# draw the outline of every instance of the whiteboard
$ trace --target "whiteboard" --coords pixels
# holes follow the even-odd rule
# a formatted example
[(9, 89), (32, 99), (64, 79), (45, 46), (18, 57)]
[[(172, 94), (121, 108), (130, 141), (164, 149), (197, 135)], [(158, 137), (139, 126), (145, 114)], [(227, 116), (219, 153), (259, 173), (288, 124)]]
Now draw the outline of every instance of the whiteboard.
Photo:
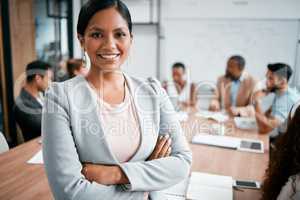
[(128, 59), (122, 67), (125, 72), (136, 77), (146, 78), (149, 77), (157, 77), (157, 46), (158, 41), (157, 30), (157, 25), (134, 25), (133, 30), (133, 41)]
[(246, 60), (246, 70), (259, 79), (264, 78), (267, 64), (273, 62), (285, 62), (294, 67), (296, 59), (296, 53), (299, 25), (298, 20), (237, 20), (199, 19), (187, 20), (173, 19), (165, 20), (163, 25), (165, 30), (164, 35), (164, 56), (162, 61), (165, 65), (170, 67), (164, 69), (160, 74), (165, 74), (166, 78), (170, 78), (171, 64), (177, 61), (182, 61), (188, 66), (190, 73), (190, 79), (197, 82), (202, 81), (210, 81), (215, 82), (218, 76), (224, 74), (227, 60), (232, 54), (241, 54)]

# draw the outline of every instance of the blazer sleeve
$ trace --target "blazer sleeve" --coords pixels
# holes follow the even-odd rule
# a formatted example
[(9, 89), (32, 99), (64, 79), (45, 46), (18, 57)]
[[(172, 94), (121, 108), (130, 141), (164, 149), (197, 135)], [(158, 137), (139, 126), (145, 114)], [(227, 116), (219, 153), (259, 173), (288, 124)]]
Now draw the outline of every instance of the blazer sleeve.
[(171, 146), (172, 150), (171, 155), (167, 157), (149, 161), (135, 162), (129, 162), (120, 164), (120, 166), (129, 179), (130, 184), (126, 185), (126, 189), (132, 191), (151, 191), (162, 190), (178, 183), (189, 175), (192, 159), (192, 155), (180, 124), (176, 117), (176, 114), (167, 94), (157, 81), (152, 81), (151, 85), (156, 90), (160, 103), (160, 108), (158, 112), (160, 113), (159, 134), (164, 134), (168, 133), (172, 137), (172, 142)]
[(48, 91), (45, 98), (45, 104), (43, 109), (42, 122), (43, 155), (46, 173), (48, 178), (49, 184), (55, 199), (64, 200), (79, 200), (102, 199), (111, 199), (115, 200), (120, 199), (137, 199), (138, 195), (142, 197), (143, 193), (139, 194), (132, 192), (125, 192), (119, 189), (115, 186), (109, 186), (101, 185), (95, 182), (90, 182), (81, 174), (82, 166), (75, 145), (70, 126), (70, 118), (68, 108), (67, 98), (62, 85), (54, 84)]

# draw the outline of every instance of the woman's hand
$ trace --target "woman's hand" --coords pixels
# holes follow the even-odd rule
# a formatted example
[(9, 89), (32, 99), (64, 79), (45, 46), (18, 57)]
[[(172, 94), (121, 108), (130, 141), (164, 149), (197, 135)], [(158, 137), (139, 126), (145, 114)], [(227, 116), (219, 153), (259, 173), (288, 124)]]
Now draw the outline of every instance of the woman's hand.
[[(83, 166), (81, 173), (85, 176), (85, 178), (91, 182), (96, 182), (100, 184), (107, 185), (126, 184), (130, 182), (122, 170), (119, 166), (109, 166), (105, 165), (97, 164), (84, 163)], [(165, 136), (160, 136), (157, 142), (154, 150), (148, 159), (147, 158), (148, 161), (165, 157), (169, 156), (171, 153), (171, 139), (170, 137), (167, 133)]]
[(83, 163), (82, 173), (85, 177), (85, 178), (91, 182), (96, 182), (100, 184), (107, 185), (125, 184), (129, 183), (129, 180), (119, 166), (109, 166), (97, 164), (93, 164), (85, 163), (84, 165)]
[(169, 135), (167, 134), (164, 136), (160, 136), (158, 139), (154, 150), (147, 160), (149, 161), (151, 160), (158, 159), (160, 158), (169, 156), (171, 153), (171, 139)]

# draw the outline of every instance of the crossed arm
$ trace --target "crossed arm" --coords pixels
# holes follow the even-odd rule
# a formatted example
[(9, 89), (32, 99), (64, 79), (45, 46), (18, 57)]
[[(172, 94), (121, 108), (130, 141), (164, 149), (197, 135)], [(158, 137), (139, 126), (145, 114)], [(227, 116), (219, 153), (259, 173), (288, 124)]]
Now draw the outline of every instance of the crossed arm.
[[(106, 165), (96, 164), (83, 163), (82, 173), (85, 177), (85, 178), (91, 182), (96, 182), (100, 184), (107, 185), (128, 184), (129, 184), (129, 180), (125, 174), (122, 170), (120, 166), (115, 165), (111, 166)], [(157, 141), (157, 143), (154, 150), (147, 160), (149, 161), (169, 156), (171, 152), (171, 138), (169, 138), (169, 135), (165, 135), (164, 137), (160, 136)]]

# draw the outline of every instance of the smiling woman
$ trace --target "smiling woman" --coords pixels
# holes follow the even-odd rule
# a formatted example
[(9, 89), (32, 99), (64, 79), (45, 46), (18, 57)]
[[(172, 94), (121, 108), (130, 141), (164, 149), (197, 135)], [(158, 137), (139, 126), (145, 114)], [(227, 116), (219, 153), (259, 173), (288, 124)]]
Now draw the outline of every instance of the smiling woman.
[(191, 152), (188, 146), (168, 96), (162, 88), (157, 80), (150, 78), (144, 80), (129, 76), (122, 72), (122, 65), (128, 56), (133, 39), (131, 17), (128, 9), (125, 4), (118, 0), (90, 0), (82, 7), (79, 16), (77, 30), (80, 43), (83, 51), (87, 53), (91, 61), (91, 68), (86, 77), (78, 76), (65, 82), (53, 84), (46, 95), (42, 125), (43, 129), (43, 153), (46, 171), (51, 189), (56, 199), (94, 199), (98, 197), (102, 199), (132, 199), (136, 200), (149, 199), (165, 199), (160, 191), (179, 182), (188, 176), (192, 158)]

